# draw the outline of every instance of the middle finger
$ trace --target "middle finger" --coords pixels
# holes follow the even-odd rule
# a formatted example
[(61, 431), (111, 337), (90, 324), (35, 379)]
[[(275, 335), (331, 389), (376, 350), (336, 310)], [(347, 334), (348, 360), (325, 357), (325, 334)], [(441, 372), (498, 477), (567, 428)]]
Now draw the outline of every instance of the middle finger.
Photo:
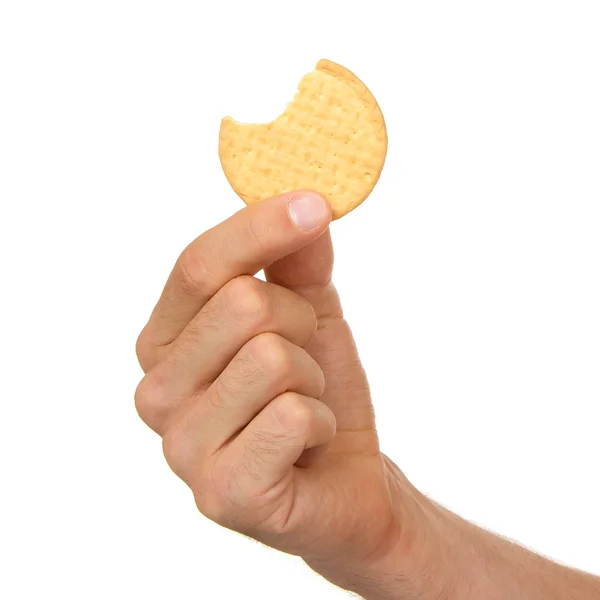
[(309, 341), (316, 328), (316, 318), (311, 304), (299, 295), (285, 288), (244, 275), (232, 280), (221, 289), (196, 316), (171, 346), (166, 357), (147, 373), (140, 386), (140, 414), (150, 427), (160, 432), (167, 416), (173, 414), (185, 399), (200, 391), (207, 389), (244, 345), (252, 338), (263, 333), (275, 333), (301, 348)]

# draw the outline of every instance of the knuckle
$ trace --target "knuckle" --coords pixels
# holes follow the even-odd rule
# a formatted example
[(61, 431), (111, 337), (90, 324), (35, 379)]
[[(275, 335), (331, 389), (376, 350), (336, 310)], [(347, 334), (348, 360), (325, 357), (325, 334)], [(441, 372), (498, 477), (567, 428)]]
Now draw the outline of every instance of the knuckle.
[(167, 462), (172, 469), (173, 465), (178, 461), (174, 460), (178, 457), (179, 453), (180, 444), (179, 443), (179, 436), (175, 434), (173, 430), (168, 430), (170, 431), (166, 432), (162, 439), (162, 446), (163, 454)]
[(181, 478), (185, 479), (190, 470), (190, 465), (192, 462), (192, 456), (190, 440), (183, 429), (180, 427), (173, 427), (164, 434), (162, 441), (162, 449), (167, 463), (173, 472)]
[(154, 346), (150, 337), (148, 327), (145, 327), (139, 335), (136, 341), (135, 350), (138, 361), (143, 370), (146, 372), (152, 363), (154, 354)]
[(253, 326), (259, 326), (269, 321), (272, 314), (272, 307), (263, 283), (251, 276), (241, 276), (232, 280), (225, 286), (226, 304), (228, 311), (235, 320), (240, 323)]
[(149, 355), (148, 351), (147, 346), (143, 338), (143, 334), (140, 334), (136, 340), (135, 351), (138, 362), (144, 371), (146, 371), (146, 367), (149, 362)]
[(211, 285), (212, 277), (203, 258), (200, 248), (189, 245), (181, 254), (175, 265), (175, 275), (178, 281), (180, 288), (187, 294), (191, 296), (205, 295), (207, 289)]
[(255, 363), (259, 365), (261, 369), (271, 377), (281, 378), (285, 378), (289, 376), (293, 368), (293, 359), (291, 355), (290, 349), (283, 338), (276, 334), (272, 333), (263, 333), (252, 339), (250, 351)]
[(154, 430), (158, 429), (160, 419), (164, 403), (164, 393), (161, 378), (155, 373), (149, 372), (142, 379), (136, 389), (134, 396), (135, 407), (138, 414), (143, 421)]
[(283, 430), (297, 436), (303, 436), (308, 433), (312, 420), (312, 410), (302, 396), (291, 392), (286, 392), (275, 399), (272, 403), (275, 417), (281, 425)]

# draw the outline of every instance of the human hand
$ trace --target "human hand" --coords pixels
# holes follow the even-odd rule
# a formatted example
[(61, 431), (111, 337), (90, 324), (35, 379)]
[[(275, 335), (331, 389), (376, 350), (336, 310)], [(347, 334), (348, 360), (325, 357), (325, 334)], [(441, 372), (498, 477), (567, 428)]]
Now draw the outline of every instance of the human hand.
[[(568, 598), (599, 599), (600, 579), (563, 567), (472, 525), (423, 496), (380, 451), (367, 381), (331, 279), (333, 255), (329, 233), (330, 209), (318, 194), (297, 191), (246, 208), (193, 241), (181, 254), (148, 323), (138, 338), (137, 353), (145, 374), (136, 392), (136, 406), (142, 419), (162, 436), (165, 456), (172, 469), (191, 487), (199, 510), (210, 519), (285, 552), (301, 556), (313, 569), (338, 585), (372, 600), (483, 600)], [(252, 277), (263, 268), (268, 282)]]
[[(191, 487), (199, 510), (210, 519), (285, 552), (301, 556), (309, 565), (340, 586), (363, 593), (383, 569), (412, 575), (436, 548), (429, 543), (433, 509), (389, 460), (380, 453), (368, 384), (337, 294), (331, 282), (333, 254), (329, 231), (330, 209), (318, 194), (294, 192), (249, 206), (195, 240), (183, 251), (136, 346), (145, 375), (136, 392), (136, 406), (142, 419), (163, 437), (163, 449), (170, 467)], [(263, 268), (268, 282), (252, 277)]]

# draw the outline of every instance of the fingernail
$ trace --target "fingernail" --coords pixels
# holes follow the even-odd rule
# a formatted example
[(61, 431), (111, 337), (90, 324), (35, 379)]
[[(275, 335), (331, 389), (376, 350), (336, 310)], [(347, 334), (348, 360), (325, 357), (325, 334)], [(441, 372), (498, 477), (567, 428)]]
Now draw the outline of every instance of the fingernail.
[(297, 228), (306, 231), (310, 231), (320, 224), (325, 217), (327, 212), (327, 207), (324, 200), (320, 195), (316, 194), (303, 193), (293, 196), (288, 206), (288, 211), (290, 218)]

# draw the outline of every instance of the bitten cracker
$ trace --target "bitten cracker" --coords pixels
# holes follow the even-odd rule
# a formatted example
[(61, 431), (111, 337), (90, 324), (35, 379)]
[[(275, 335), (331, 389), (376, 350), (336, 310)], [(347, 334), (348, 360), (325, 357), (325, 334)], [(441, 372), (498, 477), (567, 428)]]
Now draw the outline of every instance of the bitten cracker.
[(219, 140), (219, 155), (226, 177), (237, 194), (249, 204), (295, 189), (313, 189), (325, 195), (332, 206), (333, 219), (337, 219), (351, 211), (364, 201), (376, 184), (384, 164), (387, 148), (387, 135), (383, 115), (374, 97), (365, 85), (349, 70), (328, 60), (320, 60), (315, 70), (302, 78), (294, 99), (280, 116), (269, 124), (241, 124), (229, 117), (222, 119)]

